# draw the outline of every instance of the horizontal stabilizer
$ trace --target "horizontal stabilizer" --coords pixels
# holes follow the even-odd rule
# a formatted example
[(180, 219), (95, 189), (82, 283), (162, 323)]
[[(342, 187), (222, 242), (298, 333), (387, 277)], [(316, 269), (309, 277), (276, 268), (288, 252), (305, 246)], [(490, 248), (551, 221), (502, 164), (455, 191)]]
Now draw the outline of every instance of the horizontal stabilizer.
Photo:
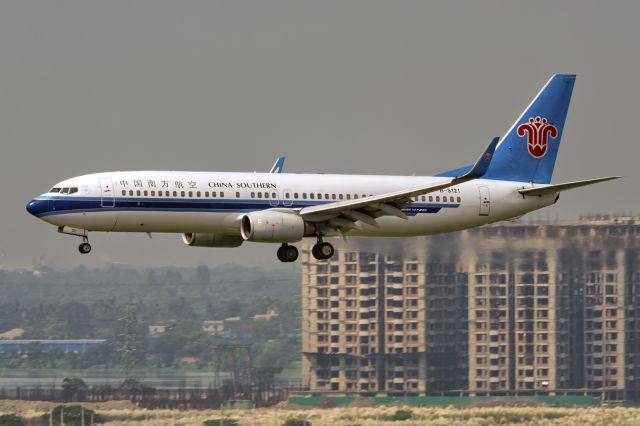
[(594, 184), (607, 181), (621, 178), (621, 176), (613, 176), (609, 177), (606, 177), (572, 182), (552, 185), (541, 187), (536, 188), (524, 189), (518, 191), (523, 195), (534, 196), (538, 196), (542, 195), (555, 193), (571, 189)]

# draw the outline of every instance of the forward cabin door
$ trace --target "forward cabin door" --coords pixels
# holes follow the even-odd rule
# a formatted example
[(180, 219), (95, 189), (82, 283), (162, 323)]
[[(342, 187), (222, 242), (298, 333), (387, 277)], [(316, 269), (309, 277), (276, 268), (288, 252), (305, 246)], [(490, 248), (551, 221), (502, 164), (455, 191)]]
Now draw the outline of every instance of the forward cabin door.
[(479, 209), (479, 216), (489, 216), (490, 212), (490, 203), (491, 205), (489, 188), (485, 186), (478, 186), (479, 194), (479, 200), (480, 204)]
[(111, 179), (105, 178), (100, 178), (101, 196), (101, 207), (114, 207), (115, 203), (114, 194), (113, 184)]

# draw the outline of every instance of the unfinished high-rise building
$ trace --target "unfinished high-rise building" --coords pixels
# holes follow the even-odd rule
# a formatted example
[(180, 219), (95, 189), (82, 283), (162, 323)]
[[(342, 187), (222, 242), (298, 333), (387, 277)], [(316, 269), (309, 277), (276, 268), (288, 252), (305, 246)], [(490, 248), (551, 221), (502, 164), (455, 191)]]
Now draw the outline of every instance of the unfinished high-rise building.
[(312, 391), (331, 392), (428, 394), (453, 392), (479, 395), (513, 393), (548, 393), (588, 391), (609, 400), (640, 400), (640, 251), (640, 219), (629, 217), (595, 217), (550, 224), (499, 224), (441, 236), (403, 240), (352, 240), (349, 248), (339, 248), (332, 261), (315, 261), (306, 246), (303, 251), (303, 379)]
[(465, 388), (467, 377), (467, 315), (467, 276), (455, 269), (459, 263), (452, 252), (446, 257), (440, 247), (435, 247), (432, 260), (426, 260), (424, 256), (390, 256), (384, 253), (342, 249), (329, 261), (317, 261), (310, 255), (310, 246), (305, 246), (302, 251), (303, 359), (303, 374), (306, 385), (313, 390), (342, 392), (423, 394), (431, 392)]

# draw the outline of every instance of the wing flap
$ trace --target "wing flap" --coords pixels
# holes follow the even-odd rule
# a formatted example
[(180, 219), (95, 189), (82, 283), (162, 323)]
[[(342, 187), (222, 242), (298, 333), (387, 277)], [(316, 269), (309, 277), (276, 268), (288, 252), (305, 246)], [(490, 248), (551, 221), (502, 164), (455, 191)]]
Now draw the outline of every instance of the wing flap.
[(525, 189), (520, 189), (519, 191), (522, 195), (531, 196), (537, 196), (555, 193), (563, 191), (593, 184), (607, 181), (621, 178), (621, 176), (612, 176), (606, 177), (599, 178), (565, 183), (545, 186), (544, 187)]

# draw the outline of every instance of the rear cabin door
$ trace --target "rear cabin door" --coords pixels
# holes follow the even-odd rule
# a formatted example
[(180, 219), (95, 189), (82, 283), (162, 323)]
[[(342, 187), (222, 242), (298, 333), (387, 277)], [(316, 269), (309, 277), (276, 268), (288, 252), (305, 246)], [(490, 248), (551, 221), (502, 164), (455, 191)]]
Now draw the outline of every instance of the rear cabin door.
[(489, 216), (490, 212), (490, 203), (491, 205), (489, 188), (485, 186), (478, 186), (479, 194), (479, 203), (480, 201), (479, 210), (479, 216)]
[(114, 196), (114, 192), (112, 180), (107, 178), (100, 178), (101, 196), (101, 207), (114, 207), (115, 203)]

